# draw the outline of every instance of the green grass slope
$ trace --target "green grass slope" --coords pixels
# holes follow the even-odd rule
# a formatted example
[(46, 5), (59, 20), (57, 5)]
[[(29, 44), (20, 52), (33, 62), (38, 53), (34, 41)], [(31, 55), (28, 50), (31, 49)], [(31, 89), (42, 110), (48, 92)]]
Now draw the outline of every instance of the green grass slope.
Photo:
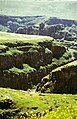
[(70, 119), (76, 119), (77, 115), (77, 106), (76, 108), (77, 102), (77, 95), (73, 95), (69, 94), (70, 95), (62, 94), (64, 95), (60, 94), (45, 94), (35, 93), (34, 90), (30, 91), (30, 90), (26, 92), (27, 91), (16, 90), (5, 88), (0, 88), (0, 116), (2, 116), (2, 118), (1, 119), (4, 117), (4, 119), (27, 119), (25, 118), (30, 119), (58, 119), (62, 118), (60, 119), (68, 119), (70, 116)]
[(47, 41), (52, 40), (54, 39), (47, 36), (43, 36), (33, 35), (25, 35), (12, 33), (0, 32), (0, 44), (11, 43), (18, 43), (16, 42), (25, 43), (37, 43), (42, 41), (42, 42), (46, 40), (49, 40)]

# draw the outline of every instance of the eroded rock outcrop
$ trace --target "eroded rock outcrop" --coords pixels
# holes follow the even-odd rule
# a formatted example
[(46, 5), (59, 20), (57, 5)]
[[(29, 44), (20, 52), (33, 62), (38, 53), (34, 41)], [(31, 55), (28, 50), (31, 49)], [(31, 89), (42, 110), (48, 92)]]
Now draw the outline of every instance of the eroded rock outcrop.
[[(18, 89), (22, 89), (26, 90), (33, 87), (33, 85), (37, 85), (41, 80), (44, 76), (48, 75), (52, 70), (60, 65), (68, 62), (72, 59), (71, 56), (69, 58), (69, 54), (67, 50), (64, 46), (60, 45), (54, 43), (54, 39), (49, 37), (37, 36), (32, 36), (22, 35), (2, 33), (1, 34), (4, 40), (0, 40), (0, 45), (1, 49), (2, 49), (6, 48), (5, 52), (1, 52), (0, 55), (0, 86), (3, 87), (8, 87)], [(6, 38), (8, 38), (8, 42), (6, 39)], [(9, 39), (10, 36), (11, 39)], [(17, 37), (17, 41), (16, 39)], [(64, 61), (65, 59), (65, 63)], [(5, 36), (7, 37), (4, 37)], [(62, 58), (64, 59), (61, 59)]]

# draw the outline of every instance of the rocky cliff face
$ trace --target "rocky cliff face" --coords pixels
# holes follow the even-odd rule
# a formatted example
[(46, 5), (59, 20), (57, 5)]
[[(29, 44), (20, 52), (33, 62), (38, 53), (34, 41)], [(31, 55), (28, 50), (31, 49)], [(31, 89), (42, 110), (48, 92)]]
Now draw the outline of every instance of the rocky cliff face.
[(75, 61), (74, 61), (63, 66), (57, 68), (53, 70), (52, 71), (50, 74), (42, 79), (40, 84), (38, 85), (37, 90), (41, 90), (41, 92), (48, 92), (46, 91), (57, 93), (77, 93), (77, 60)]

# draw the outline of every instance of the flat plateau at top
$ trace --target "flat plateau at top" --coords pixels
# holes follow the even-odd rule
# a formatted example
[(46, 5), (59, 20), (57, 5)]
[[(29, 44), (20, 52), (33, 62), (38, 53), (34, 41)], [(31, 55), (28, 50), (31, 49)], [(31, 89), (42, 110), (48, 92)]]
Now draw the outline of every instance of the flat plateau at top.
[(27, 43), (35, 43), (47, 40), (53, 40), (53, 38), (51, 37), (46, 36), (32, 35), (25, 35), (12, 33), (0, 32), (0, 43), (4, 44), (4, 43), (8, 42), (11, 43), (15, 43), (20, 42), (25, 43), (29, 42)]

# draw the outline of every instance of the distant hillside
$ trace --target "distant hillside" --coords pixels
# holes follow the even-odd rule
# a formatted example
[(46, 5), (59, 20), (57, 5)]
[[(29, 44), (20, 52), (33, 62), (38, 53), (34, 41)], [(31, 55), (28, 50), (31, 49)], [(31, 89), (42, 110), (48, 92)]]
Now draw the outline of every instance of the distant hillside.
[(0, 15), (0, 31), (5, 31), (14, 32), (18, 29), (16, 28), (23, 27), (21, 28), (26, 27), (37, 25), (35, 26), (38, 27), (39, 27), (39, 24), (44, 23), (44, 24), (49, 26), (57, 24), (63, 24), (64, 26), (68, 26), (68, 27), (73, 25), (73, 24), (77, 26), (77, 21), (76, 20), (62, 19), (56, 17), (52, 17), (40, 16), (12, 16)]
[(44, 16), (0, 16), (0, 31), (9, 32), (22, 34), (37, 35), (49, 36), (55, 38), (57, 43), (61, 42), (64, 46), (69, 47), (75, 50), (77, 50), (77, 21), (75, 20), (62, 19), (55, 17), (50, 17), (48, 18)]
[(59, 24), (63, 24), (69, 26), (71, 26), (73, 24), (77, 25), (77, 20), (64, 19), (62, 19), (55, 17), (49, 17), (51, 18), (47, 19), (48, 20), (44, 22), (48, 25)]
[(40, 24), (42, 22), (47, 18), (43, 16), (22, 16), (24, 17), (20, 16), (16, 17), (18, 16), (7, 16), (3, 15), (1, 16), (0, 17), (0, 31), (5, 31), (9, 32), (7, 31), (11, 32), (15, 32), (17, 29), (17, 28), (21, 27), (32, 26), (36, 24)]

